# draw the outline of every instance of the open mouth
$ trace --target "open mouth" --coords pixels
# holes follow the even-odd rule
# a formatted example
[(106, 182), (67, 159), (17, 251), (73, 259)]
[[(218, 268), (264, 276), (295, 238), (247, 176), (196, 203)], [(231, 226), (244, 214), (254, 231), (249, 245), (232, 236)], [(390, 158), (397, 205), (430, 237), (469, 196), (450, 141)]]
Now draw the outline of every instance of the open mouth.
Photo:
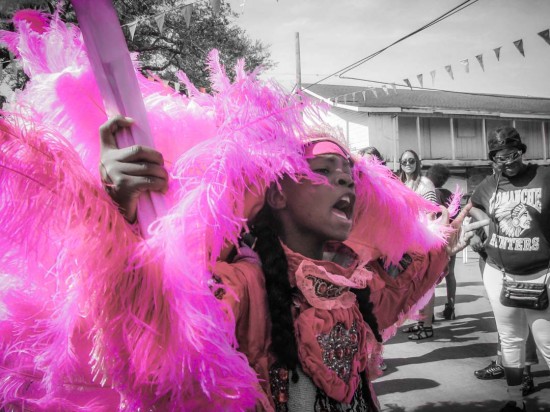
[(355, 200), (355, 197), (349, 194), (346, 194), (339, 199), (333, 206), (332, 210), (334, 214), (343, 219), (347, 220), (351, 220), (353, 213), (354, 204)]

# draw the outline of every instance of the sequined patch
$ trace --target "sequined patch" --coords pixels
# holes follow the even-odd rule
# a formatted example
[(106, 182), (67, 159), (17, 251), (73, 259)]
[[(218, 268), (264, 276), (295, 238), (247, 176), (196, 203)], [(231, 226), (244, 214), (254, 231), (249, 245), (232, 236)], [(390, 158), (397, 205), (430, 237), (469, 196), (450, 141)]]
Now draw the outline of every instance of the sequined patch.
[(223, 283), (222, 279), (218, 276), (217, 275), (213, 275), (211, 279), (210, 285), (210, 289), (213, 293), (216, 299), (220, 300), (224, 297), (226, 292), (224, 286), (223, 288)]
[(308, 275), (305, 279), (312, 280), (316, 296), (323, 298), (334, 298), (338, 297), (350, 289), (347, 287), (342, 287), (334, 285), (334, 284), (323, 279)]
[(269, 370), (270, 382), (270, 386), (272, 395), (276, 408), (276, 412), (288, 412), (289, 388), (289, 373), (288, 369), (281, 367), (276, 367), (275, 365)]
[(326, 366), (337, 374), (339, 378), (347, 383), (351, 375), (351, 368), (354, 355), (358, 352), (358, 344), (359, 336), (355, 321), (349, 330), (345, 328), (344, 324), (340, 322), (333, 327), (329, 334), (321, 334), (316, 338), (323, 352), (323, 361)]

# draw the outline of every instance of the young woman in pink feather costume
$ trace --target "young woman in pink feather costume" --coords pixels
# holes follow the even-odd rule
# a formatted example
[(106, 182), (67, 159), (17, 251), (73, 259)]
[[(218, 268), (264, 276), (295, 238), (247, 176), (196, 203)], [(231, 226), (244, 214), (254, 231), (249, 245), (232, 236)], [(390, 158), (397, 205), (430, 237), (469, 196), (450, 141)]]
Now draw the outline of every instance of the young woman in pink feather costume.
[[(303, 410), (303, 406), (329, 409), (378, 410), (370, 382), (381, 359), (382, 344), (419, 305), (440, 276), (448, 257), (443, 243), (450, 230), (443, 220), (426, 225), (421, 216), (435, 206), (411, 194), (382, 165), (354, 160), (332, 131), (312, 133), (303, 120), (317, 117), (319, 108), (245, 72), (242, 61), (236, 68), (235, 82), (229, 81), (215, 51), (209, 55), (213, 94), (200, 93), (182, 74), (189, 98), (137, 73), (157, 148), (118, 149), (113, 137), (120, 127), (132, 127), (129, 119), (106, 119), (78, 29), (33, 11), (16, 15), (17, 33), (1, 33), (0, 38), (19, 57), (31, 81), (9, 104), (0, 123), (0, 329), (0, 406), (13, 410), (60, 411), (167, 410)], [(171, 209), (149, 227), (146, 240), (133, 227), (136, 197), (145, 190), (164, 192)], [(96, 135), (101, 124), (102, 145)], [(247, 247), (244, 238), (254, 239)]]

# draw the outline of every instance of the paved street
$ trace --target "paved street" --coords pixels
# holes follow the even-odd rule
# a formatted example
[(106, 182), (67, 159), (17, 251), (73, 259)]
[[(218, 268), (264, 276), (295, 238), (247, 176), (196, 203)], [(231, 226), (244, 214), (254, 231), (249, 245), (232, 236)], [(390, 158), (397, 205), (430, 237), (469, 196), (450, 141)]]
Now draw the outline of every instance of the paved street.
[[(478, 267), (477, 254), (470, 252), (468, 261), (464, 264), (461, 253), (457, 258), (456, 270), (457, 288), (456, 320), (452, 321), (438, 320), (434, 325), (434, 338), (416, 342), (408, 341), (406, 334), (400, 332), (385, 345), (385, 357), (388, 368), (382, 377), (376, 380), (374, 385), (384, 412), (485, 412), (498, 411), (506, 400), (506, 385), (504, 379), (484, 381), (476, 379), (473, 374), (474, 370), (487, 366), (496, 354), (496, 327), (490, 305), (485, 295)], [(533, 368), (535, 383), (535, 392), (527, 397), (528, 412), (550, 411), (550, 373), (546, 365), (541, 363)], [(446, 301), (446, 291), (444, 281), (436, 290), (436, 319), (440, 319), (437, 314), (443, 310), (443, 306)]]

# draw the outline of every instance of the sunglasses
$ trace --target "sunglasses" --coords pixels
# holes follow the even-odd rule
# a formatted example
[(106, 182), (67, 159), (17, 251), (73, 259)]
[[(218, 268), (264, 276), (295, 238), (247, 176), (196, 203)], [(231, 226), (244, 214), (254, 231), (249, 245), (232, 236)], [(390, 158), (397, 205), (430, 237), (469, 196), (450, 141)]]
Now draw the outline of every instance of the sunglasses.
[(492, 158), (495, 162), (500, 164), (509, 162), (514, 161), (520, 157), (522, 153), (521, 151), (514, 151), (516, 152), (512, 152), (505, 155), (496, 155)]
[(400, 161), (400, 164), (403, 165), (412, 165), (416, 164), (416, 160), (414, 158), (410, 158), (408, 159), (404, 159)]

